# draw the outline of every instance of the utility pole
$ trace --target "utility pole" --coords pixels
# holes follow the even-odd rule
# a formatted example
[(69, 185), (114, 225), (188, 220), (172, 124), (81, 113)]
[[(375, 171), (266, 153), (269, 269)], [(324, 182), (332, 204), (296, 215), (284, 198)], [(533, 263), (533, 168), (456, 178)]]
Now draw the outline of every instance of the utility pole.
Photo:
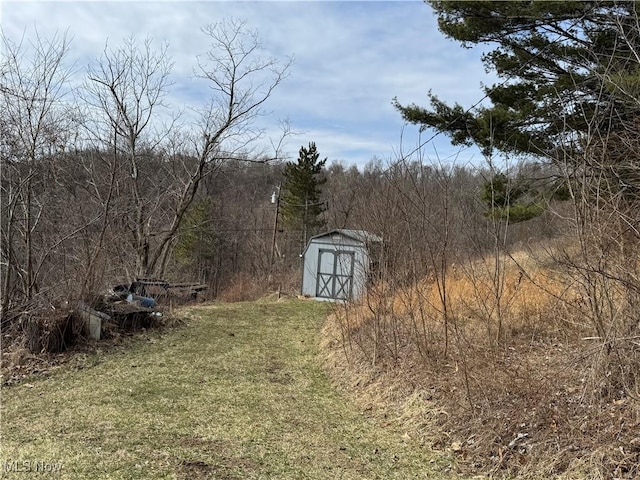
[(271, 198), (271, 204), (275, 203), (276, 207), (275, 212), (273, 232), (270, 260), (269, 264), (272, 271), (273, 265), (276, 245), (276, 241), (278, 224), (279, 209), (280, 201), (280, 195), (281, 183), (276, 187), (278, 191), (274, 191)]
[(308, 234), (308, 229), (307, 218), (309, 202), (308, 201), (308, 196), (305, 196), (304, 214), (303, 219), (303, 231), (302, 248), (303, 252), (308, 240), (307, 238)]

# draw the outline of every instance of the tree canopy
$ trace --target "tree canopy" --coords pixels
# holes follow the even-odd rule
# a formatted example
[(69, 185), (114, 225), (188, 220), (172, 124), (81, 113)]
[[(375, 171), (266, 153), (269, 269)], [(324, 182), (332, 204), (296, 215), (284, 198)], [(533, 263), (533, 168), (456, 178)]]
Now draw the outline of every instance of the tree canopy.
[(639, 115), (640, 103), (629, 100), (640, 76), (638, 62), (640, 47), (638, 20), (639, 4), (632, 1), (524, 1), (512, 2), (490, 1), (442, 1), (428, 0), (437, 15), (440, 32), (469, 48), (476, 45), (493, 46), (482, 57), (486, 70), (495, 72), (501, 80), (498, 84), (483, 87), (486, 101), (476, 108), (442, 102), (435, 93), (429, 92), (430, 107), (422, 107), (415, 104), (403, 105), (396, 99), (394, 103), (406, 121), (447, 134), (455, 145), (478, 145), (485, 154), (501, 153), (546, 156), (552, 155), (558, 147), (576, 141), (582, 132), (598, 130), (616, 131), (622, 129), (624, 124)]

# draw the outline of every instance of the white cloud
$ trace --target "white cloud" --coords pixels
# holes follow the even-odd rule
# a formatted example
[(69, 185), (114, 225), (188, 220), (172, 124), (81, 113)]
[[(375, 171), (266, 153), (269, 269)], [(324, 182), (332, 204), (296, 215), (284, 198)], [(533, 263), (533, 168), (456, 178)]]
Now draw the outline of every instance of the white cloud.
[[(480, 82), (491, 83), (480, 63), (479, 52), (466, 50), (437, 32), (435, 19), (429, 7), (417, 0), (398, 2), (224, 2), (220, 1), (72, 2), (2, 2), (0, 9), (3, 34), (10, 38), (18, 38), (25, 32), (32, 36), (34, 24), (43, 37), (67, 30), (73, 38), (71, 54), (81, 68), (101, 54), (107, 40), (114, 45), (133, 33), (140, 39), (150, 35), (157, 43), (167, 41), (174, 63), (173, 78), (176, 83), (171, 98), (175, 106), (201, 101), (208, 92), (190, 79), (196, 56), (207, 49), (207, 38), (200, 31), (202, 25), (230, 17), (246, 19), (249, 26), (258, 30), (267, 54), (282, 58), (293, 54), (295, 61), (290, 77), (274, 95), (266, 108), (274, 113), (260, 122), (271, 132), (280, 119), (289, 118), (294, 128), (307, 132), (291, 142), (290, 156), (295, 157), (300, 145), (315, 141), (322, 155), (361, 165), (375, 156), (386, 159), (398, 152), (403, 123), (399, 113), (391, 105), (392, 98), (397, 97), (401, 103), (426, 104), (428, 89), (447, 101), (456, 101), (469, 106), (481, 98)], [(436, 144), (439, 151), (456, 152), (444, 136), (438, 136)], [(405, 142), (417, 142), (416, 127), (404, 131)]]

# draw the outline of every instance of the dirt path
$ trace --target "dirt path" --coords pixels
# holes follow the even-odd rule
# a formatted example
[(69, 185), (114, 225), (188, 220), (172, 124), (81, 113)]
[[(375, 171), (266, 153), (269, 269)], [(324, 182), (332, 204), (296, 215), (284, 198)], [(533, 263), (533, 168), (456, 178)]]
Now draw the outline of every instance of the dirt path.
[(63, 368), (46, 377), (2, 389), (2, 443), (0, 457), (3, 478), (48, 478), (89, 479), (107, 478), (138, 479), (176, 478), (253, 479), (327, 479), (448, 478), (446, 461), (437, 459), (429, 450), (388, 429), (373, 425), (333, 388), (322, 369), (318, 355), (318, 331), (327, 306), (316, 302), (286, 301), (201, 306), (184, 311), (189, 326), (167, 332), (143, 335), (129, 348), (88, 357)]

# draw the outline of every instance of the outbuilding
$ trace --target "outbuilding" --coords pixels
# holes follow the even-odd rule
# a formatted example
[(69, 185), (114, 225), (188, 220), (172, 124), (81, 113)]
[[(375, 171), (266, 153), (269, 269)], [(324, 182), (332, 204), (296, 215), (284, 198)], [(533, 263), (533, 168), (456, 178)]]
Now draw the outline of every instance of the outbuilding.
[(382, 241), (380, 237), (362, 230), (337, 229), (312, 237), (309, 241), (303, 253), (302, 295), (322, 300), (350, 300), (358, 297), (363, 294), (366, 288), (367, 279), (372, 267), (373, 260), (372, 255), (381, 245)]

